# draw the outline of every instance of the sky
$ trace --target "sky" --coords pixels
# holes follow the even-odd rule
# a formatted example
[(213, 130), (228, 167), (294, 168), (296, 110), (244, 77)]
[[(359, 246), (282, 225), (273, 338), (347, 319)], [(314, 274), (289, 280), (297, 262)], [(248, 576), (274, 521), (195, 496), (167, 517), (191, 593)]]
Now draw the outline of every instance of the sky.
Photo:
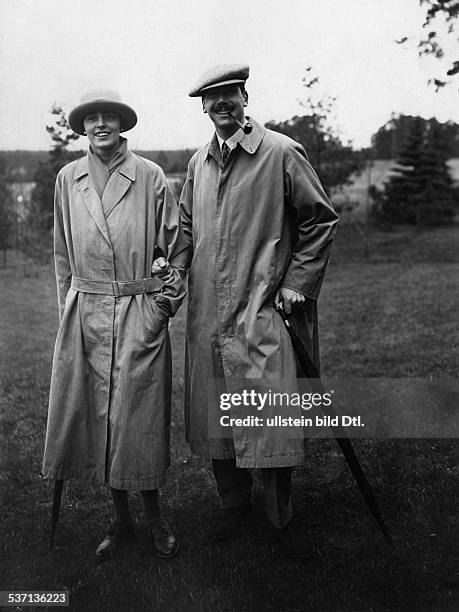
[[(202, 73), (214, 64), (244, 62), (250, 65), (248, 114), (261, 123), (271, 120), (280, 121), (305, 112), (298, 102), (307, 95), (302, 83), (306, 67), (312, 66), (314, 74), (319, 76), (319, 94), (336, 96), (336, 123), (344, 140), (352, 140), (354, 147), (369, 146), (371, 135), (396, 112), (459, 122), (458, 87), (447, 87), (436, 94), (426, 83), (428, 77), (440, 74), (442, 64), (431, 58), (418, 59), (416, 50), (424, 15), (417, 0), (211, 0), (0, 0), (0, 149), (49, 149), (50, 141), (44, 125), (53, 122), (49, 110), (55, 101), (68, 113), (87, 91), (102, 88), (116, 89), (124, 101), (135, 109), (139, 118), (137, 126), (126, 134), (132, 149), (174, 149), (198, 147), (208, 142), (214, 127), (203, 113), (199, 98), (190, 98), (187, 94)], [(454, 37), (448, 37), (446, 48), (447, 56), (453, 53)], [(86, 138), (79, 138), (75, 148), (87, 148)], [(410, 37), (406, 45), (396, 45), (395, 40), (405, 36)]]

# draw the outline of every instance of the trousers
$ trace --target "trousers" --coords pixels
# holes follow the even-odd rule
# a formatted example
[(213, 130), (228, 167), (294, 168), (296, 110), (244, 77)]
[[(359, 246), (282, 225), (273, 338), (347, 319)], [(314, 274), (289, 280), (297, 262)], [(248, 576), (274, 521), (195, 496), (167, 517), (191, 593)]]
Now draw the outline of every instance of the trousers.
[[(291, 496), (291, 487), (292, 467), (281, 467), (277, 468), (261, 468), (263, 487), (264, 510), (268, 518), (275, 528), (282, 529), (289, 523), (292, 517)], [(234, 458), (221, 460), (212, 459), (213, 470), (217, 486), (218, 493), (221, 499), (222, 506), (226, 509), (250, 505), (252, 486), (252, 477), (248, 469), (236, 467), (236, 462)]]

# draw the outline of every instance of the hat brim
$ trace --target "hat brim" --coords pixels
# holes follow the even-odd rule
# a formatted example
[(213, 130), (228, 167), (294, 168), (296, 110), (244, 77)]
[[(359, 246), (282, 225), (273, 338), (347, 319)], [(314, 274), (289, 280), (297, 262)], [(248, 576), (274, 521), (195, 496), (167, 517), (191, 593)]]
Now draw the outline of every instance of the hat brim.
[(89, 114), (102, 111), (116, 113), (120, 118), (120, 131), (124, 132), (133, 128), (137, 122), (137, 116), (134, 110), (129, 106), (123, 103), (109, 100), (95, 100), (79, 105), (71, 111), (68, 117), (68, 121), (71, 129), (76, 133), (81, 135), (85, 134), (83, 123), (84, 118)]
[(199, 88), (198, 90), (194, 90), (189, 93), (189, 97), (200, 97), (208, 91), (214, 89), (223, 87), (227, 85), (236, 84), (245, 84), (246, 81), (243, 79), (232, 79), (213, 84), (205, 87)]

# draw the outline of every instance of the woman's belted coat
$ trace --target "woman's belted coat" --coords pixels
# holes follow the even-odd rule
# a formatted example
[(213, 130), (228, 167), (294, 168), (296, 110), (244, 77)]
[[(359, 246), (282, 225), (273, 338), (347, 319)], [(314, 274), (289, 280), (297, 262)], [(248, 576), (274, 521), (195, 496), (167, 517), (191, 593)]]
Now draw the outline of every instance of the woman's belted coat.
[[(159, 166), (128, 151), (126, 159), (111, 175), (101, 199), (89, 179), (87, 157), (76, 160), (63, 168), (57, 177), (55, 195), (55, 261), (60, 323), (55, 348), (51, 381), (47, 431), (43, 467), (44, 476), (56, 479), (74, 478), (94, 479), (119, 489), (152, 490), (163, 485), (169, 461), (169, 441), (171, 366), (170, 345), (167, 327), (168, 315), (174, 315), (185, 294), (180, 273), (174, 266), (184, 247), (177, 206), (164, 174)], [(151, 265), (158, 252), (167, 258), (173, 267), (173, 277), (165, 284), (159, 281), (154, 293), (121, 294), (124, 282), (151, 278)]]

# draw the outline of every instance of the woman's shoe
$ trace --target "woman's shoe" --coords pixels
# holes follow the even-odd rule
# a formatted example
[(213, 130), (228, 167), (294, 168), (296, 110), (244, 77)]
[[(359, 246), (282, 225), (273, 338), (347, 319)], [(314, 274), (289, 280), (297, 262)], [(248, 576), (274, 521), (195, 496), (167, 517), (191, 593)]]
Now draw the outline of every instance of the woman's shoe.
[(148, 537), (151, 542), (152, 543), (155, 555), (161, 558), (167, 558), (172, 557), (179, 551), (179, 543), (173, 532), (171, 527), (167, 521), (163, 518), (159, 517), (147, 525), (147, 531)]
[(95, 561), (99, 563), (105, 561), (114, 557), (118, 551), (126, 546), (134, 537), (134, 529), (132, 524), (114, 523), (102, 541), (97, 548), (94, 555)]

